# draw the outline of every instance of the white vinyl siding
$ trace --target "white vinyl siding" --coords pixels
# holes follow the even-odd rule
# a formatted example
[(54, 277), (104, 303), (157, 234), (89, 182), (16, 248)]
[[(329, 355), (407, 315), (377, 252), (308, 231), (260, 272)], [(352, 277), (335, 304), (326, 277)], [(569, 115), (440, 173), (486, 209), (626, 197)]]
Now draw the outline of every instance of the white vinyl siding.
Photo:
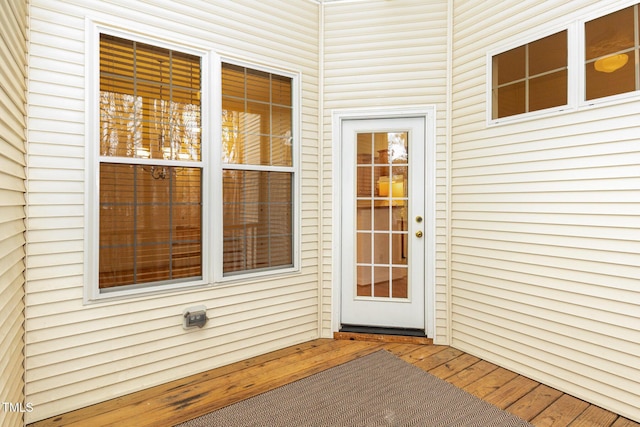
[[(436, 316), (435, 335), (439, 343), (447, 343), (446, 251), (447, 219), (446, 208), (447, 152), (445, 118), (447, 95), (447, 45), (448, 1), (398, 0), (393, 2), (387, 1), (330, 3), (324, 6), (324, 148), (323, 168), (326, 176), (330, 176), (332, 168), (338, 164), (331, 157), (331, 110), (376, 107), (405, 107), (435, 105), (437, 114), (436, 145), (436, 225), (437, 229), (436, 266)], [(323, 245), (326, 254), (322, 265), (331, 266), (331, 251), (332, 240), (331, 219), (332, 209), (330, 197), (325, 197)], [(326, 298), (323, 308), (323, 335), (331, 336), (330, 298)], [(327, 296), (331, 295), (332, 283), (329, 275), (323, 279), (323, 293)], [(328, 179), (323, 182), (325, 196), (331, 193), (332, 182)]]
[[(27, 4), (24, 0), (12, 0), (0, 2), (0, 402), (24, 405), (24, 306), (25, 206), (26, 77)], [(23, 414), (16, 411), (0, 410), (0, 425), (23, 425)]]
[[(561, 28), (599, 12), (603, 2), (587, 1), (490, 2), (473, 0), (454, 3), (451, 205), (452, 346), (636, 420), (640, 419), (640, 178), (640, 98), (629, 97), (619, 103), (583, 108), (578, 111), (556, 113), (518, 123), (487, 126), (487, 53), (513, 40), (531, 39), (554, 28)], [(616, 5), (629, 6), (630, 2), (607, 2), (608, 12)]]
[[(31, 0), (29, 165), (30, 171), (27, 302), (27, 328), (26, 395), (36, 409), (25, 417), (31, 422), (219, 366), (318, 337), (318, 265), (317, 224), (318, 162), (316, 157), (318, 134), (318, 5), (300, 0), (199, 2), (183, 1), (146, 2), (125, 0), (84, 2), (57, 0)], [(163, 40), (197, 50), (211, 50), (214, 54), (301, 75), (301, 141), (300, 210), (301, 266), (298, 272), (258, 279), (241, 279), (222, 285), (83, 305), (85, 265), (85, 190), (86, 144), (97, 143), (86, 138), (86, 123), (92, 107), (85, 104), (86, 89), (85, 48), (89, 26), (86, 19), (106, 26), (133, 31), (147, 38)], [(183, 331), (181, 314), (185, 308), (202, 304), (208, 308), (209, 323), (202, 329)]]
[[(333, 206), (332, 110), (436, 105), (437, 206), (436, 343), (446, 343), (640, 422), (640, 141), (640, 99), (634, 94), (509, 123), (487, 125), (487, 55), (633, 4), (638, 0), (536, 0), (528, 1), (434, 0), (327, 1), (323, 6), (307, 0), (238, 0), (194, 1), (70, 0), (30, 0), (29, 69), (27, 317), (26, 322), (26, 400), (37, 409), (25, 417), (31, 422), (296, 343), (332, 334), (333, 218), (339, 207)], [(87, 120), (85, 51), (87, 20), (250, 64), (300, 73), (300, 272), (265, 278), (238, 279), (218, 286), (83, 305), (85, 255), (86, 143)], [(6, 337), (2, 344), (3, 375), (0, 388), (3, 400), (22, 399), (21, 346), (24, 163), (23, 70), (19, 52), (26, 35), (26, 4), (12, 0), (0, 6), (0, 55), (12, 52), (10, 61), (0, 61), (0, 79), (9, 78), (7, 93), (0, 101), (3, 121), (0, 190), (12, 202), (0, 206), (0, 259), (11, 267), (0, 271), (0, 314)], [(204, 304), (211, 320), (204, 329), (185, 331), (181, 326), (183, 308)], [(449, 42), (454, 56), (447, 57)]]

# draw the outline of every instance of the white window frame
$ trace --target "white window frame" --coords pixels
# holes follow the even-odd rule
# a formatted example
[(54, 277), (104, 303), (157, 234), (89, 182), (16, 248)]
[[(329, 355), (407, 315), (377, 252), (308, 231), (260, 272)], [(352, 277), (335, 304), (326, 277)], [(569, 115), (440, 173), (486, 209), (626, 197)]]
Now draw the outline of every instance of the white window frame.
[[(580, 111), (621, 104), (632, 101), (637, 101), (640, 97), (640, 90), (623, 93), (590, 100), (586, 100), (585, 43), (585, 23), (640, 3), (640, 0), (624, 0), (614, 2), (603, 7), (600, 3), (581, 11), (582, 13), (569, 18), (565, 24), (554, 26), (544, 30), (528, 33), (526, 37), (519, 38), (491, 49), (487, 52), (485, 61), (486, 69), (486, 121), (487, 127), (511, 124), (553, 116), (562, 113)], [(492, 118), (493, 98), (493, 79), (492, 60), (494, 56), (512, 49), (535, 41), (563, 30), (568, 30), (568, 101), (567, 105), (495, 119)]]
[[(212, 281), (211, 264), (209, 260), (211, 256), (210, 202), (211, 186), (211, 125), (211, 68), (214, 54), (207, 50), (194, 47), (174, 44), (154, 38), (132, 33), (106, 25), (87, 20), (86, 30), (87, 32), (85, 77), (87, 84), (86, 106), (85, 175), (85, 210), (86, 214), (84, 248), (84, 304), (96, 302), (208, 286)], [(98, 104), (100, 87), (100, 34), (107, 34), (151, 45), (191, 54), (201, 58), (201, 162), (185, 162), (184, 166), (200, 166), (202, 170), (202, 277), (196, 280), (157, 284), (144, 284), (111, 288), (107, 291), (99, 290), (99, 209), (100, 187), (99, 167), (101, 160), (98, 145), (100, 116)], [(162, 163), (162, 160), (129, 159), (128, 163), (142, 164)], [(180, 166), (177, 162), (173, 161), (170, 166)]]
[(613, 5), (609, 5), (603, 9), (599, 9), (595, 12), (590, 13), (581, 18), (577, 23), (577, 31), (579, 35), (578, 56), (577, 60), (580, 68), (579, 82), (580, 94), (578, 102), (578, 108), (585, 109), (602, 106), (613, 105), (625, 102), (631, 100), (637, 100), (640, 96), (640, 89), (632, 91), (589, 100), (586, 99), (586, 76), (585, 67), (586, 57), (585, 53), (586, 47), (586, 35), (585, 26), (587, 22), (594, 20), (619, 11), (631, 6), (638, 4), (640, 10), (640, 0), (627, 0)]
[[(215, 65), (213, 98), (215, 99), (213, 110), (214, 121), (213, 125), (216, 130), (213, 161), (212, 167), (215, 172), (212, 183), (214, 196), (212, 213), (214, 218), (220, 218), (212, 226), (212, 232), (215, 237), (213, 244), (213, 260), (214, 280), (216, 284), (225, 284), (299, 273), (301, 264), (301, 215), (302, 211), (301, 194), (301, 83), (301, 73), (255, 63), (242, 59), (226, 56), (219, 56)], [(292, 266), (244, 272), (238, 272), (225, 276), (223, 270), (223, 226), (222, 222), (223, 214), (223, 183), (222, 177), (224, 168), (229, 169), (281, 172), (289, 172), (293, 174), (292, 193), (293, 200), (292, 249)], [(268, 167), (256, 165), (242, 165), (238, 167), (234, 165), (223, 165), (222, 152), (222, 86), (221, 71), (223, 63), (292, 78), (292, 155), (293, 167)]]
[[(575, 110), (576, 106), (576, 97), (579, 87), (577, 83), (578, 76), (578, 72), (576, 52), (573, 51), (572, 46), (575, 46), (576, 38), (576, 25), (572, 24), (549, 28), (544, 31), (537, 32), (525, 38), (521, 38), (488, 51), (486, 55), (486, 122), (488, 126), (525, 121), (533, 119), (547, 116), (566, 111)], [(495, 119), (492, 117), (493, 107), (493, 58), (497, 55), (528, 44), (544, 38), (562, 31), (567, 31), (567, 104), (559, 106), (519, 114)]]

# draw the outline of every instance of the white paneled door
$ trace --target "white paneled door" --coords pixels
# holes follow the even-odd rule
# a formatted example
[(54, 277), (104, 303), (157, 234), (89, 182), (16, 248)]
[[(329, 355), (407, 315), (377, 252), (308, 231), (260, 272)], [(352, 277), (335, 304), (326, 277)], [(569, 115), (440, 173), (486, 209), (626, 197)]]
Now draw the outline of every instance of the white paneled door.
[(341, 325), (425, 330), (425, 282), (426, 202), (426, 166), (425, 155), (426, 137), (424, 116), (381, 119), (351, 119), (342, 121), (341, 137), (342, 215), (341, 250), (342, 254), (341, 295)]

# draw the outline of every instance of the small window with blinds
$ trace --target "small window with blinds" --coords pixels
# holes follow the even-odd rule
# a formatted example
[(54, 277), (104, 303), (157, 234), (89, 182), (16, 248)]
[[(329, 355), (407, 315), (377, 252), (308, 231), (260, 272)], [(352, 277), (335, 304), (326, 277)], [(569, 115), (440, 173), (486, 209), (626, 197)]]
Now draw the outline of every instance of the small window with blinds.
[(565, 30), (496, 55), (491, 57), (492, 75), (492, 119), (498, 119), (551, 108), (564, 106), (568, 104), (568, 62), (567, 31)]
[(294, 190), (295, 174), (293, 136), (293, 78), (228, 63), (222, 63), (222, 128), (223, 188), (223, 276), (293, 267), (294, 217)]
[(202, 279), (202, 191), (203, 169), (201, 154), (201, 57), (105, 34), (100, 34), (99, 138), (95, 143), (99, 145), (99, 248), (98, 271), (100, 292), (138, 287), (189, 282)]

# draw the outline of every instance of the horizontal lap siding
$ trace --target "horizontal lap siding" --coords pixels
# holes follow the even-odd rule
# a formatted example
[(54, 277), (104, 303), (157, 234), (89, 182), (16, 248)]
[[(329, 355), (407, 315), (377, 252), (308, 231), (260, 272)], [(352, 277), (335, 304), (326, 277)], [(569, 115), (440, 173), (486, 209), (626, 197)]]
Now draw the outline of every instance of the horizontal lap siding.
[[(436, 170), (437, 237), (436, 260), (436, 332), (437, 342), (447, 342), (446, 251), (446, 207), (447, 153), (445, 117), (447, 97), (447, 41), (448, 1), (396, 0), (392, 1), (378, 0), (367, 2), (328, 3), (324, 9), (324, 148), (323, 167), (325, 171), (324, 193), (330, 195), (332, 183), (330, 179), (332, 169), (338, 165), (331, 157), (331, 111), (335, 109), (435, 105), (437, 113)], [(325, 202), (324, 248), (332, 248), (331, 214), (331, 198), (327, 195)], [(332, 288), (331, 276), (327, 275), (324, 280), (324, 293), (329, 296)], [(323, 330), (326, 336), (331, 333), (331, 325), (327, 314)], [(331, 264), (331, 255), (328, 250), (323, 261), (328, 271)], [(326, 298), (323, 312), (330, 313), (330, 299)]]
[[(31, 4), (29, 165), (29, 275), (27, 285), (27, 397), (37, 410), (27, 415), (28, 421), (34, 421), (306, 340), (318, 337), (317, 194), (318, 190), (317, 133), (318, 64), (317, 41), (318, 6), (310, 2), (287, 0), (269, 2), (237, 1), (196, 2), (190, 1), (106, 1), (84, 2), (56, 0), (33, 0)], [(83, 306), (85, 198), (85, 40), (85, 16), (137, 30), (146, 36), (208, 47), (217, 53), (302, 72), (301, 213), (301, 273), (276, 279), (259, 280), (204, 289), (135, 298)], [(210, 321), (203, 330), (184, 331), (181, 326), (183, 308), (199, 304), (207, 305)]]
[(562, 1), (514, 2), (454, 1), (454, 43), (452, 143), (452, 345), (634, 419), (640, 420), (640, 219), (640, 119), (640, 102), (636, 98), (624, 103), (490, 127), (486, 126), (486, 52), (530, 34), (571, 23), (599, 4), (591, 1), (567, 2)]
[[(26, 61), (27, 31), (27, 3), (22, 0), (12, 0), (0, 2), (0, 402), (25, 405), (24, 384), (24, 296), (25, 195)], [(0, 425), (17, 426), (23, 424), (23, 413), (4, 409), (0, 411)]]

